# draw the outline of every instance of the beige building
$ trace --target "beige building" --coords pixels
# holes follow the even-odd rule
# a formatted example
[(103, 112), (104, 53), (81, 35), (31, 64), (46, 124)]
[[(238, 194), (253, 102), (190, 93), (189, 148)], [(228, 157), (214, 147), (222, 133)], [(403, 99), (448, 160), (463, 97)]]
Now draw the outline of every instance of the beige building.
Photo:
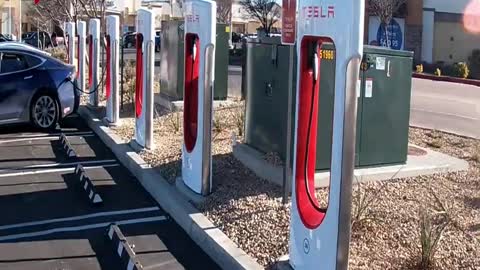
[[(423, 17), (423, 36), (422, 59), (427, 62), (440, 62), (451, 63), (463, 61), (467, 61), (469, 57), (474, 49), (480, 49), (480, 33), (474, 33), (468, 30), (464, 22), (464, 17), (466, 13), (475, 12), (468, 6), (477, 0), (424, 0)], [(480, 14), (477, 14), (480, 10), (476, 10), (476, 15), (480, 20)]]
[(20, 4), (20, 0), (0, 0), (0, 32), (1, 34), (10, 36), (14, 38), (20, 36), (22, 32), (21, 14), (23, 13)]

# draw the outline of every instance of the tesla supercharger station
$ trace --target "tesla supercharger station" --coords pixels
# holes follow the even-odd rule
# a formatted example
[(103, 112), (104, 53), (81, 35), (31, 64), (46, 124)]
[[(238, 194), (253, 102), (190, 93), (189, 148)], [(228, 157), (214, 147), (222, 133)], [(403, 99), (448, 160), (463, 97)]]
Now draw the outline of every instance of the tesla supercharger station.
[(107, 16), (106, 21), (107, 32), (106, 37), (106, 122), (111, 125), (116, 125), (119, 119), (119, 56), (120, 34), (120, 28), (119, 17), (114, 15)]
[(198, 194), (206, 195), (211, 192), (212, 172), (211, 141), (214, 69), (214, 51), (216, 35), (216, 3), (208, 0), (194, 0), (186, 2), (185, 17), (185, 35), (184, 96), (184, 141), (182, 149), (182, 178), (186, 186)]
[(66, 25), (66, 41), (67, 51), (68, 63), (72, 65), (75, 65), (75, 51), (76, 53), (75, 44), (75, 40), (76, 34), (75, 23), (71, 22), (67, 22)]
[(83, 21), (79, 21), (77, 25), (78, 27), (78, 65), (77, 81), (78, 87), (81, 91), (85, 91), (85, 61), (86, 57), (85, 53), (86, 49), (86, 28), (87, 30), (86, 23)]
[(98, 98), (99, 79), (99, 75), (100, 47), (100, 19), (90, 19), (89, 24), (88, 49), (88, 59), (89, 63), (88, 68), (88, 75), (89, 101), (89, 105), (96, 107), (99, 101)]
[[(363, 49), (364, 0), (335, 1), (299, 0), (297, 50), (298, 59), (295, 131), (292, 191), (292, 200), (290, 242), (290, 264), (295, 269), (347, 269), (349, 248), (350, 232), (351, 193), (354, 164), (356, 112), (357, 101), (356, 94), (356, 86)], [(324, 209), (320, 207), (315, 195), (314, 175), (315, 171), (319, 92), (320, 88), (320, 64), (323, 57), (322, 42), (333, 42), (336, 48), (335, 87), (331, 158), (331, 170), (328, 206)]]
[(153, 149), (153, 89), (154, 67), (154, 60), (155, 30), (154, 26), (155, 18), (154, 14), (148, 9), (142, 8), (138, 10), (136, 23), (138, 32), (136, 38), (136, 73), (135, 102), (135, 115), (136, 119), (135, 132), (135, 141), (141, 148)]

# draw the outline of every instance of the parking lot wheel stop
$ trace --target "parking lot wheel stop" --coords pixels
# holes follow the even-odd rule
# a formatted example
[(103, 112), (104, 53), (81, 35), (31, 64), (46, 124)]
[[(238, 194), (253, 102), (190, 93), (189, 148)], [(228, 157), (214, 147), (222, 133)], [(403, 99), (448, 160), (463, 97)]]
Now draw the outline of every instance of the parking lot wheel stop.
[(88, 197), (89, 201), (92, 205), (98, 205), (102, 203), (103, 203), (103, 201), (101, 197), (97, 191), (93, 183), (86, 173), (82, 165), (78, 164), (75, 170), (75, 174), (79, 181), (80, 185), (82, 189)]
[(63, 148), (66, 152), (67, 156), (70, 158), (76, 158), (77, 156), (77, 155), (67, 137), (64, 133), (61, 133), (60, 137), (59, 138), (60, 143), (61, 143)]
[(132, 245), (130, 245), (118, 226), (115, 224), (111, 224), (108, 229), (107, 233), (107, 237), (112, 243), (114, 249), (117, 255), (119, 256), (123, 266), (128, 270), (141, 270), (144, 268), (137, 259)]

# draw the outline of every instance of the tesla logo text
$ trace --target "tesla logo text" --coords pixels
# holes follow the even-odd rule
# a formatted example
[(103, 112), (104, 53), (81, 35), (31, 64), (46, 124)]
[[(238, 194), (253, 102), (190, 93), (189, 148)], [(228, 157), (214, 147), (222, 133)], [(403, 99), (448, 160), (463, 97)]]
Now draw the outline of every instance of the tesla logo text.
[(303, 8), (303, 16), (307, 18), (327, 18), (325, 19), (334, 18), (335, 16), (335, 7), (333, 6), (327, 6), (329, 7), (321, 6), (306, 6), (304, 7)]
[(186, 15), (186, 18), (187, 22), (191, 22), (196, 23), (200, 21), (200, 19), (199, 15), (195, 14), (191, 15)]

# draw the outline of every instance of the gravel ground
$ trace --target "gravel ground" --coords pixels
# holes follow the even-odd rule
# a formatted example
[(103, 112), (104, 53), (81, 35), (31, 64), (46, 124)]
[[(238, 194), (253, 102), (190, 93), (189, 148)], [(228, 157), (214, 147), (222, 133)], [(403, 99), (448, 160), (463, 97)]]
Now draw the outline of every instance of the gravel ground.
[[(470, 169), (466, 172), (441, 174), (373, 183), (368, 183), (354, 187), (352, 218), (355, 223), (353, 227), (350, 254), (350, 269), (419, 269), (418, 264), (420, 256), (420, 213), (427, 212), (435, 229), (447, 224), (438, 245), (438, 251), (435, 255), (436, 269), (480, 269), (480, 141), (456, 136), (440, 132), (411, 128), (410, 133), (410, 143), (433, 149), (469, 161)], [(241, 112), (242, 104), (238, 103), (238, 107), (215, 110), (213, 150), (213, 173), (214, 191), (199, 208), (240, 247), (264, 266), (272, 265), (278, 257), (288, 253), (290, 204), (283, 206), (281, 202), (281, 188), (257, 177), (232, 156), (232, 134), (238, 134), (242, 116)], [(157, 146), (154, 151), (141, 153), (144, 159), (159, 170), (170, 183), (180, 174), (182, 131), (182, 114), (161, 111), (159, 108), (154, 138)], [(129, 141), (133, 135), (133, 118), (124, 118), (122, 126), (115, 129), (118, 134)], [(268, 153), (265, 159), (277, 164), (282, 164), (275, 153)], [(325, 204), (327, 198), (327, 190), (319, 189), (316, 196)], [(242, 136), (237, 135), (235, 139), (242, 140)]]

